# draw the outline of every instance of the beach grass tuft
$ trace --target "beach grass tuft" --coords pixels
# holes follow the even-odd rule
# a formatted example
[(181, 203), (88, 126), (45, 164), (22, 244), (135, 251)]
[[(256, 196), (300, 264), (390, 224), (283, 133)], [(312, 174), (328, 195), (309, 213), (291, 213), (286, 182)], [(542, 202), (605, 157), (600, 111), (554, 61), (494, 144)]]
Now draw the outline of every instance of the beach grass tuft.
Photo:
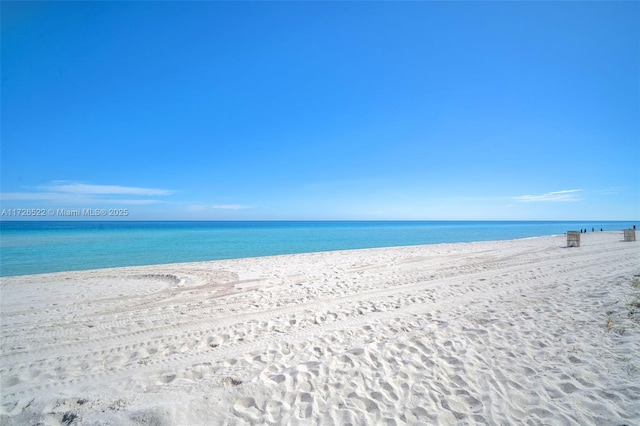
[(607, 317), (605, 327), (606, 332), (613, 332), (623, 336), (629, 327), (634, 327), (633, 323), (640, 326), (640, 274), (635, 274), (630, 282), (631, 286), (634, 290), (631, 295), (631, 300), (627, 299), (626, 306), (628, 310), (627, 318), (633, 322), (632, 324), (622, 318), (618, 318), (623, 325), (617, 326), (616, 320), (614, 320), (615, 312), (612, 310), (606, 312)]
[(634, 318), (640, 320), (640, 275), (635, 275), (633, 281), (632, 279), (631, 285), (635, 290), (635, 294), (633, 295), (634, 299), (628, 303), (630, 309), (629, 316)]
[(614, 326), (614, 322), (611, 316), (608, 316), (607, 318), (606, 327), (606, 331), (609, 332), (613, 330)]

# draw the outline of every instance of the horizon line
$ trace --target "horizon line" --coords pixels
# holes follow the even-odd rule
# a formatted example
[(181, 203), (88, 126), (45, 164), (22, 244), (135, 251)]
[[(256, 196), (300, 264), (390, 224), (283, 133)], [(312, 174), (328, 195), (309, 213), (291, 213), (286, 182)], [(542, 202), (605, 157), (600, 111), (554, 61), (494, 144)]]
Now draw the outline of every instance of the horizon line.
[(0, 219), (0, 223), (5, 222), (69, 222), (96, 223), (127, 222), (590, 222), (627, 222), (640, 221), (640, 219), (114, 219), (96, 220), (60, 219), (56, 220), (38, 219), (34, 220), (30, 219)]

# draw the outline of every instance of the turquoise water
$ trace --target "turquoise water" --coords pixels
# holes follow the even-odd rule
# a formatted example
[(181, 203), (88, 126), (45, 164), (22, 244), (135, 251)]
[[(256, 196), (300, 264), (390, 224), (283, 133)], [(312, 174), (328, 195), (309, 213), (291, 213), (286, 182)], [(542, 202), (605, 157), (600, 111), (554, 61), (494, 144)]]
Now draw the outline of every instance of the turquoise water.
[(586, 222), (452, 222), (445, 221), (405, 222), (384, 221), (380, 222), (137, 222), (130, 221), (116, 222), (46, 222), (0, 221), (0, 276), (5, 276), (112, 267), (213, 260), (335, 250), (459, 242), (498, 240), (562, 234), (569, 230), (590, 229), (619, 230), (631, 227), (633, 222), (604, 221)]

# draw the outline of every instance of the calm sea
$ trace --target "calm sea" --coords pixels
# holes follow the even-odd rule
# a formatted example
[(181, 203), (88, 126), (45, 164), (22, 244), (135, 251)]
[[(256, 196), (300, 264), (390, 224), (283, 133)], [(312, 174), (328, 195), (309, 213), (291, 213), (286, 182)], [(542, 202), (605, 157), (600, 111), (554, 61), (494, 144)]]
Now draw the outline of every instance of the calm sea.
[(143, 222), (125, 221), (121, 222), (53, 221), (48, 222), (0, 221), (0, 276), (5, 276), (114, 267), (212, 260), (349, 249), (511, 239), (562, 234), (569, 230), (590, 229), (619, 230), (631, 227), (634, 223), (614, 221), (576, 222), (550, 221), (487, 222), (437, 221), (344, 221), (282, 222), (278, 221), (250, 222), (209, 221), (205, 222)]

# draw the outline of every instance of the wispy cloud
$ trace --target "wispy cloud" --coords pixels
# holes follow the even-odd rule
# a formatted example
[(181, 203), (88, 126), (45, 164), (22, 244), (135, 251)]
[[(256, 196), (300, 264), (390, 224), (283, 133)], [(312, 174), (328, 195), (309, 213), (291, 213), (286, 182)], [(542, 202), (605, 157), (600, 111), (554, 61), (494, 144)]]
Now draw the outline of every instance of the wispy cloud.
[(12, 200), (21, 201), (56, 201), (61, 198), (61, 194), (57, 193), (43, 192), (9, 192), (5, 193), (0, 193), (0, 199), (4, 201), (14, 201)]
[(251, 208), (252, 207), (244, 205), (238, 204), (226, 204), (218, 205), (220, 204), (216, 204), (209, 206), (214, 209), (233, 210), (238, 210)]
[(164, 202), (162, 200), (154, 199), (115, 199), (109, 198), (108, 201), (109, 203), (118, 204), (141, 205), (148, 205), (153, 204), (160, 203)]
[(571, 202), (580, 201), (584, 199), (578, 194), (583, 190), (579, 189), (573, 189), (571, 190), (564, 190), (552, 192), (547, 193), (539, 195), (525, 195), (513, 197), (513, 199), (522, 202)]
[[(99, 185), (68, 181), (54, 181), (48, 184), (35, 187), (33, 192), (12, 192), (0, 193), (0, 201), (42, 201), (64, 203), (93, 203), (106, 202), (110, 203), (142, 205), (160, 202), (157, 198), (144, 198), (172, 195), (175, 191), (165, 189), (112, 185)], [(135, 196), (135, 198), (126, 198), (129, 196)]]
[(154, 196), (171, 195), (174, 191), (164, 189), (137, 187), (110, 185), (96, 185), (81, 183), (66, 181), (54, 181), (50, 184), (37, 187), (37, 189), (59, 193), (90, 195), (133, 195)]
[(615, 195), (621, 192), (625, 188), (619, 187), (612, 187), (608, 188), (599, 190), (595, 192), (599, 195)]

